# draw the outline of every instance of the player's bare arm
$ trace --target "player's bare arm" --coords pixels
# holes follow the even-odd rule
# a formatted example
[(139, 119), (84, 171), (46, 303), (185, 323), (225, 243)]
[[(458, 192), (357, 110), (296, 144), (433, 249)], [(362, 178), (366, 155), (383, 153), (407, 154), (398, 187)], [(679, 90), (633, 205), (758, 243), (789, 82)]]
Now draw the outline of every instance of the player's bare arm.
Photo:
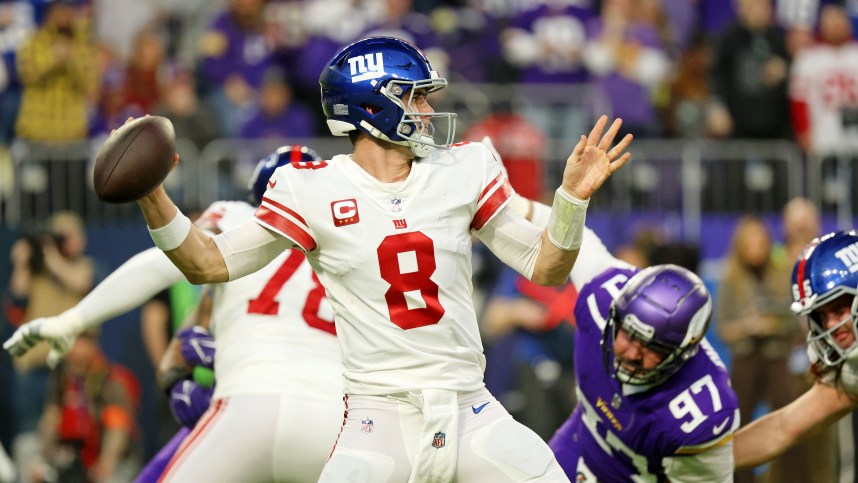
[[(225, 282), (229, 278), (226, 264), (217, 246), (211, 237), (202, 230), (194, 226), (188, 221), (188, 228), (187, 235), (181, 243), (172, 250), (164, 250), (168, 257), (182, 272), (190, 282), (196, 284)], [(169, 224), (178, 222), (180, 217), (184, 218), (161, 185), (138, 201), (149, 229), (153, 231), (160, 229), (170, 230)]]
[(551, 217), (542, 237), (540, 250), (534, 266), (532, 281), (544, 285), (559, 285), (565, 282), (576, 260), (581, 243), (586, 207), (589, 199), (610, 176), (628, 162), (631, 156), (626, 150), (633, 139), (631, 135), (626, 135), (615, 147), (611, 147), (622, 123), (621, 119), (617, 118), (603, 135), (608, 120), (607, 116), (601, 116), (587, 137), (582, 135), (567, 160), (561, 187), (557, 191)]
[(759, 465), (783, 453), (801, 440), (818, 432), (856, 408), (858, 404), (844, 392), (829, 385), (817, 382), (814, 386), (790, 404), (759, 419), (739, 429), (734, 437), (734, 454), (736, 470), (751, 468)]

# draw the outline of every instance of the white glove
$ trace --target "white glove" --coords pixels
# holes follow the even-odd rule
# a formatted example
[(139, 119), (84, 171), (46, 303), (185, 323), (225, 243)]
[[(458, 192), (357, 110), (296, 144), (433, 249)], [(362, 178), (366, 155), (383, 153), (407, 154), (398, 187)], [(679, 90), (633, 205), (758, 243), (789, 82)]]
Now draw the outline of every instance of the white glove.
[(24, 354), (40, 341), (47, 341), (51, 348), (47, 362), (50, 367), (55, 367), (68, 351), (73, 343), (75, 336), (86, 328), (76, 310), (71, 309), (55, 317), (47, 317), (35, 319), (19, 327), (13, 335), (3, 344), (3, 348), (13, 356), (19, 356)]

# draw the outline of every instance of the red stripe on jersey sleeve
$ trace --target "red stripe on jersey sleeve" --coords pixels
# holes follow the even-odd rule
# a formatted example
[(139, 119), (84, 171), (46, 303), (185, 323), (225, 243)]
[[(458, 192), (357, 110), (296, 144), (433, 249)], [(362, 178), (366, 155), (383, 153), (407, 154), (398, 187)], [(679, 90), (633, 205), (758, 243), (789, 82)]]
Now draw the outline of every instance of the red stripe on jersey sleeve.
[(478, 203), (484, 199), (488, 192), (498, 184), (501, 180), (503, 176), (502, 174), (499, 174), (493, 181), (487, 184), (487, 185), (480, 194), (478, 198)]
[(282, 204), (267, 197), (262, 198), (263, 203), (268, 203), (284, 212), (288, 214), (305, 225), (307, 225), (306, 221), (296, 212)]
[(293, 241), (301, 246), (304, 251), (309, 252), (316, 248), (316, 243), (312, 236), (305, 230), (301, 227), (282, 215), (268, 208), (263, 205), (258, 208), (255, 214), (257, 219), (285, 235)]
[(508, 181), (504, 180), (502, 185), (491, 194), (477, 211), (471, 223), (471, 229), (479, 230), (489, 221), (505, 202), (512, 196), (513, 192), (512, 188)]

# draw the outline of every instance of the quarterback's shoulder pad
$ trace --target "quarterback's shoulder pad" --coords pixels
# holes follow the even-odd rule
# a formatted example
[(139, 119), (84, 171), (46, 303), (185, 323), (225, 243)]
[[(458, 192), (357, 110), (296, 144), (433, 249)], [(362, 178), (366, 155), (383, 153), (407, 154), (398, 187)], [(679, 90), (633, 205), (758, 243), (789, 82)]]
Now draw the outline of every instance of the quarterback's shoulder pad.
[(482, 143), (478, 142), (463, 141), (452, 145), (449, 150), (449, 153), (453, 156), (459, 159), (466, 160), (464, 159), (473, 160), (478, 159), (483, 161), (494, 160), (494, 156), (487, 146)]
[(315, 193), (319, 193), (326, 177), (306, 173), (311, 171), (311, 167), (301, 173), (301, 168), (296, 169), (289, 165), (285, 165), (275, 170), (268, 183), (268, 187), (264, 194), (260, 204), (255, 213), (256, 221), (265, 227), (289, 238), (305, 252), (313, 251), (316, 247), (316, 243), (312, 230), (303, 216), (299, 200), (306, 200)]
[(278, 167), (273, 173), (267, 184), (266, 196), (274, 192), (291, 191), (297, 196), (303, 192), (318, 192), (321, 186), (327, 186), (327, 181), (334, 172), (333, 165), (340, 157), (348, 159), (346, 155), (339, 155), (330, 160), (308, 161), (295, 161)]
[(489, 173), (494, 173), (492, 177), (501, 172), (498, 163), (489, 149), (483, 143), (466, 141), (452, 145), (449, 149), (435, 151), (420, 162), (429, 164), (451, 168), (455, 170), (456, 176), (465, 176), (469, 179), (485, 179)]
[(299, 175), (302, 173), (311, 175), (317, 172), (321, 173), (327, 171), (324, 169), (330, 167), (333, 160), (329, 161), (330, 160), (324, 160), (312, 161), (293, 161), (280, 167), (275, 170), (275, 174), (279, 172), (284, 174), (289, 173), (296, 173), (290, 175)]

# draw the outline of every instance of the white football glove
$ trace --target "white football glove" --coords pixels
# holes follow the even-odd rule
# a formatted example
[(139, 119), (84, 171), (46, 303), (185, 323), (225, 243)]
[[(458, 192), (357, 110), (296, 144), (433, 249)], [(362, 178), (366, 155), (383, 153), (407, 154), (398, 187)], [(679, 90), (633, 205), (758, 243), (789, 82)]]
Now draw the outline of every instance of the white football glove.
[(24, 354), (40, 341), (46, 341), (51, 347), (47, 361), (49, 367), (54, 368), (68, 351), (73, 343), (76, 335), (86, 328), (75, 310), (71, 309), (57, 316), (51, 317), (37, 318), (19, 327), (13, 335), (3, 344), (3, 348), (14, 357), (20, 356)]

